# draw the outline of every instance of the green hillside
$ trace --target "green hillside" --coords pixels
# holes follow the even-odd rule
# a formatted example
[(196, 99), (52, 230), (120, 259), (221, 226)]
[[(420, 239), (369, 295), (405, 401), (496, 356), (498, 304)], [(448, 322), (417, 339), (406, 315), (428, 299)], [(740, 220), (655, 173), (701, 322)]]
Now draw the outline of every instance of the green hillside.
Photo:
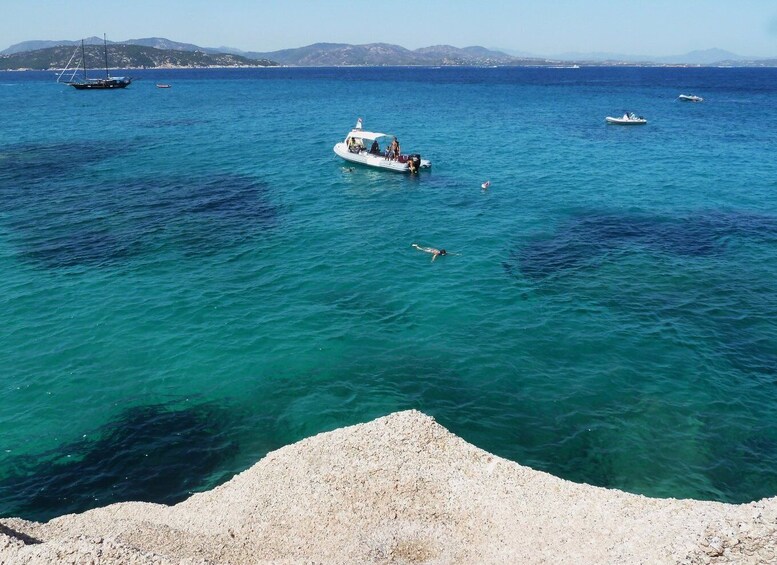
[[(135, 45), (113, 44), (108, 46), (108, 66), (112, 69), (135, 68), (161, 68), (180, 67), (199, 68), (206, 67), (279, 66), (276, 62), (266, 59), (254, 59), (228, 53), (210, 54), (200, 51), (187, 51), (164, 49)], [(43, 70), (64, 68), (74, 54), (74, 46), (59, 46), (7, 55), (0, 55), (0, 70), (16, 70), (20, 69)], [(87, 45), (85, 51), (87, 67), (91, 69), (103, 69), (105, 65), (105, 56), (103, 46)], [(71, 67), (80, 62), (81, 55), (79, 46)]]

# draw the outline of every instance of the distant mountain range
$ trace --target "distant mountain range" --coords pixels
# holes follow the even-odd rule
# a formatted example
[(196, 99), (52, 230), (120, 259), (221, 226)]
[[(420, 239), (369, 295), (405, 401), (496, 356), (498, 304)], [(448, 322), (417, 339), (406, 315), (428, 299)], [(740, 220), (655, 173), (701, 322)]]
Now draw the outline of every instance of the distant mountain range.
[[(193, 44), (183, 43), (161, 38), (142, 38), (128, 40), (119, 42), (107, 41), (109, 45), (119, 44), (126, 45), (134, 45), (154, 48), (164, 50), (193, 51), (200, 51), (211, 54), (220, 53), (229, 53), (241, 55), (243, 51), (226, 48), (217, 49), (211, 48), (203, 48)], [(11, 46), (4, 50), (0, 51), (0, 55), (9, 55), (60, 46), (74, 46), (82, 44), (80, 39), (78, 40), (34, 40), (22, 42)], [(103, 38), (93, 36), (83, 40), (86, 45), (103, 45)]]
[[(358, 45), (335, 43), (317, 43), (303, 47), (267, 52), (247, 52), (228, 47), (207, 48), (162, 38), (144, 38), (108, 43), (113, 54), (110, 58), (112, 66), (117, 67), (266, 66), (276, 65), (299, 66), (397, 66), (411, 65), (424, 66), (462, 65), (481, 66), (504, 65), (563, 65), (575, 63), (581, 65), (666, 65), (777, 66), (777, 58), (763, 59), (743, 57), (727, 51), (712, 49), (668, 57), (653, 57), (604, 53), (565, 53), (549, 57), (536, 56), (523, 52), (508, 52), (477, 46), (461, 48), (448, 45), (438, 45), (412, 50), (396, 45), (381, 43)], [(27, 41), (14, 45), (0, 52), (0, 69), (34, 68), (63, 68), (72, 52), (73, 46), (80, 45), (80, 40), (63, 40), (59, 41)], [(103, 45), (103, 38), (92, 37), (84, 40), (87, 45)], [(71, 51), (63, 61), (64, 50), (69, 47)]]
[(696, 65), (713, 65), (736, 62), (745, 63), (754, 63), (763, 59), (741, 56), (731, 52), (719, 49), (708, 49), (692, 51), (683, 55), (663, 56), (630, 55), (598, 52), (590, 53), (568, 52), (553, 56), (558, 59), (567, 60), (605, 62), (609, 61), (614, 62), (661, 64)]
[[(239, 55), (224, 53), (210, 54), (200, 50), (191, 51), (175, 49), (162, 49), (137, 45), (114, 44), (108, 46), (108, 59), (110, 68), (117, 69), (142, 68), (190, 68), (279, 66), (276, 62), (265, 59), (250, 59)], [(35, 70), (60, 69), (65, 68), (70, 61), (72, 69), (81, 59), (79, 49), (71, 44), (14, 53), (10, 55), (0, 55), (0, 70), (30, 69)], [(92, 44), (85, 48), (86, 66), (91, 69), (103, 69), (105, 64), (104, 52), (101, 39), (99, 47)]]
[(381, 43), (360, 45), (325, 43), (317, 43), (308, 46), (264, 53), (250, 52), (244, 56), (268, 58), (285, 65), (304, 66), (321, 66), (422, 65), (436, 66), (445, 65), (486, 65), (533, 64), (546, 64), (545, 59), (518, 59), (504, 53), (480, 47), (471, 47), (459, 48), (448, 45), (433, 46), (412, 50), (396, 45)]

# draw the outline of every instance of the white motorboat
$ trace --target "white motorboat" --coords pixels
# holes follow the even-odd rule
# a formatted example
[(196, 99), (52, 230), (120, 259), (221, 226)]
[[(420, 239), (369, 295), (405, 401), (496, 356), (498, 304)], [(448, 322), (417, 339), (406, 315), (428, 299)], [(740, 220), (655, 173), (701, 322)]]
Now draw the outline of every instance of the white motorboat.
[(605, 119), (608, 124), (621, 125), (642, 125), (647, 124), (647, 120), (640, 116), (638, 116), (632, 112), (627, 112), (621, 117), (606, 117)]
[(690, 95), (682, 94), (678, 96), (678, 99), (682, 101), (695, 102), (702, 102), (704, 98), (694, 95)]
[(431, 161), (421, 158), (420, 154), (399, 153), (399, 155), (393, 155), (390, 148), (396, 138), (388, 134), (363, 130), (361, 117), (359, 118), (354, 128), (349, 132), (344, 141), (336, 144), (333, 149), (335, 154), (347, 161), (373, 167), (400, 172), (416, 172), (422, 169), (427, 169), (431, 167)]

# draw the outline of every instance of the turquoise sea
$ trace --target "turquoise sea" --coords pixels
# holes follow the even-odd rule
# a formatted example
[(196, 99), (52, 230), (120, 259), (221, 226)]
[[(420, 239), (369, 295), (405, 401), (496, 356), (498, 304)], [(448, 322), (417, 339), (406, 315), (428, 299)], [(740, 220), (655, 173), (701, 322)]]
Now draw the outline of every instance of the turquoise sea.
[[(392, 68), (137, 71), (126, 91), (74, 91), (46, 72), (0, 73), (0, 515), (42, 519), (126, 499), (172, 503), (224, 481), (279, 447), (314, 434), (410, 408), (422, 410), (468, 441), (499, 455), (568, 479), (652, 496), (745, 502), (777, 493), (777, 69), (583, 68)], [(332, 152), (360, 116), (366, 128), (397, 134), (402, 146), (432, 160), (433, 169), (414, 177), (345, 166)], [(626, 110), (642, 115), (650, 122), (642, 127), (605, 126), (604, 118)], [(411, 243), (446, 248), (451, 254), (433, 261)], [(701, 104), (677, 102), (680, 93), (703, 95)]]

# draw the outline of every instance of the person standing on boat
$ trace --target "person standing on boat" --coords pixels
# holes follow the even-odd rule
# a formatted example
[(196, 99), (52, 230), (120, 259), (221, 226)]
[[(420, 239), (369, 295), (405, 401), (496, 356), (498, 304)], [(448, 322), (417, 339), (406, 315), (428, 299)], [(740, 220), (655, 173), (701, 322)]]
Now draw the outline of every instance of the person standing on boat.
[(399, 143), (396, 137), (394, 137), (387, 151), (386, 155), (386, 159), (391, 160), (396, 160), (399, 156), (399, 152), (400, 148)]
[(394, 137), (393, 140), (392, 144), (392, 148), (393, 156), (395, 160), (398, 160), (401, 152), (400, 151), (400, 145), (396, 137)]

